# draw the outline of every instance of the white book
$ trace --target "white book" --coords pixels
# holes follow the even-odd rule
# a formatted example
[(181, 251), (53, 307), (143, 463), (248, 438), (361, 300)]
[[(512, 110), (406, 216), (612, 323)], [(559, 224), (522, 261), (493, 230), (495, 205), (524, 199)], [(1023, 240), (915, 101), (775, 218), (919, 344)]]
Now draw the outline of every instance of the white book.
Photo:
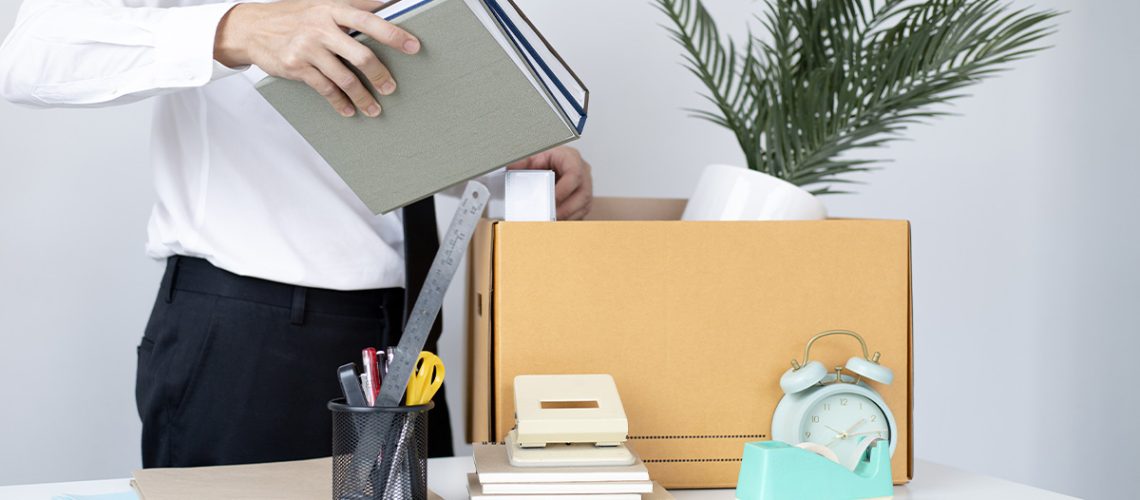
[(534, 495), (593, 494), (652, 493), (653, 489), (653, 481), (611, 481), (609, 482), (575, 482), (553, 483), (489, 483), (483, 484), (483, 494), (530, 494)]
[(468, 490), (471, 500), (548, 500), (552, 498), (559, 500), (642, 500), (642, 495), (638, 493), (612, 494), (559, 494), (555, 495), (547, 494), (498, 494), (486, 493), (483, 489), (485, 485), (481, 484), (477, 474), (468, 474)]
[(632, 465), (624, 466), (568, 467), (517, 467), (510, 465), (505, 446), (494, 444), (475, 444), (474, 449), (474, 458), (479, 482), (484, 484), (499, 483), (563, 483), (633, 481), (649, 481), (649, 474), (642, 461), (638, 458)]

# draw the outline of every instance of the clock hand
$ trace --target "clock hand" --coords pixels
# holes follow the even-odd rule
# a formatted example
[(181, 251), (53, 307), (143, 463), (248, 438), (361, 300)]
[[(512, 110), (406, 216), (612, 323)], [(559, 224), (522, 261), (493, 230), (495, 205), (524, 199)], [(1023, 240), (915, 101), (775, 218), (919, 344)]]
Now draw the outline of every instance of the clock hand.
[(825, 424), (824, 427), (836, 433), (837, 437), (838, 438), (842, 438), (846, 436), (847, 434), (832, 427)]
[(863, 424), (866, 420), (866, 418), (863, 418), (858, 421), (851, 426), (847, 431), (842, 434), (847, 435), (848, 435), (858, 427)]
[(848, 437), (850, 437), (873, 434), (882, 434), (888, 431), (884, 429), (882, 430), (874, 431), (866, 431), (847, 434), (846, 433), (846, 437), (837, 436), (837, 437), (825, 445), (825, 446), (830, 448), (832, 444), (834, 444), (841, 439), (845, 439)]

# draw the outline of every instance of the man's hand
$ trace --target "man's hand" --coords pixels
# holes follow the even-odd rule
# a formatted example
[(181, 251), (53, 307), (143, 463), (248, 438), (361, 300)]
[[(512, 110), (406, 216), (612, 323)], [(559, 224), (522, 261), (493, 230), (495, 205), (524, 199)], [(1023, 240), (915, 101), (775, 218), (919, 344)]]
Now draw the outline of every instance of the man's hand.
[(535, 155), (507, 166), (508, 170), (530, 169), (539, 170), (554, 170), (556, 177), (555, 195), (557, 210), (557, 219), (562, 220), (580, 220), (589, 213), (592, 203), (592, 184), (591, 167), (574, 148), (561, 146)]
[(365, 85), (337, 56), (357, 67), (381, 95), (388, 95), (395, 91), (396, 83), (388, 69), (379, 61), (373, 52), (347, 34), (348, 30), (357, 30), (380, 42), (409, 54), (416, 54), (420, 49), (420, 42), (414, 36), (373, 14), (384, 3), (372, 0), (287, 0), (282, 2), (239, 4), (229, 11), (218, 25), (214, 51), (215, 60), (230, 67), (255, 64), (271, 75), (304, 82), (325, 97), (338, 113), (351, 117), (357, 107), (367, 116), (375, 117), (381, 112), (380, 107)]

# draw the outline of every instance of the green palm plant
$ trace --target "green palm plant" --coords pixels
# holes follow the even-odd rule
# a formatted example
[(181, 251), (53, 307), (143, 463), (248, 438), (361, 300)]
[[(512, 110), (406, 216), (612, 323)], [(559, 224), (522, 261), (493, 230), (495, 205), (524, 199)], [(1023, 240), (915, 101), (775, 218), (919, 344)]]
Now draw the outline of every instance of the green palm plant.
[(751, 169), (781, 178), (817, 194), (841, 192), (834, 185), (854, 182), (846, 174), (870, 170), (874, 160), (852, 158), (851, 151), (881, 146), (900, 137), (906, 126), (949, 114), (941, 105), (964, 95), (962, 89), (1007, 68), (1009, 63), (1046, 48), (1038, 43), (1055, 31), (1055, 11), (1014, 10), (997, 0), (767, 0), (767, 10), (757, 17), (769, 36), (762, 40), (750, 33), (745, 44), (722, 40), (717, 25), (700, 0), (655, 0), (657, 6), (669, 19), (668, 30), (684, 50), (687, 68), (703, 83), (714, 109), (689, 111), (733, 132)]

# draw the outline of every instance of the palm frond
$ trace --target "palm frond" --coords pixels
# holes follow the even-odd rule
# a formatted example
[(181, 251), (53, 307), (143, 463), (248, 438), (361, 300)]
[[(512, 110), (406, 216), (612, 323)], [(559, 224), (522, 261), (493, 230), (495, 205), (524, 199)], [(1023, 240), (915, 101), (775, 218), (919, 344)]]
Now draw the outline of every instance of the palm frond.
[(1014, 10), (997, 0), (766, 0), (766, 10), (756, 17), (768, 35), (764, 40), (750, 35), (743, 47), (722, 39), (715, 22), (700, 0), (655, 0), (657, 7), (668, 17), (670, 34), (684, 49), (687, 68), (704, 84), (713, 111), (689, 110), (696, 116), (733, 131), (750, 167), (802, 186), (820, 185), (813, 191), (820, 194), (836, 192), (831, 185), (849, 182), (842, 176), (868, 170), (873, 161), (846, 159), (851, 151), (879, 147), (900, 138), (907, 127), (950, 114), (941, 107), (965, 95), (964, 89), (1007, 68), (1009, 64), (1046, 48), (1037, 44), (1054, 32), (1055, 11)]

